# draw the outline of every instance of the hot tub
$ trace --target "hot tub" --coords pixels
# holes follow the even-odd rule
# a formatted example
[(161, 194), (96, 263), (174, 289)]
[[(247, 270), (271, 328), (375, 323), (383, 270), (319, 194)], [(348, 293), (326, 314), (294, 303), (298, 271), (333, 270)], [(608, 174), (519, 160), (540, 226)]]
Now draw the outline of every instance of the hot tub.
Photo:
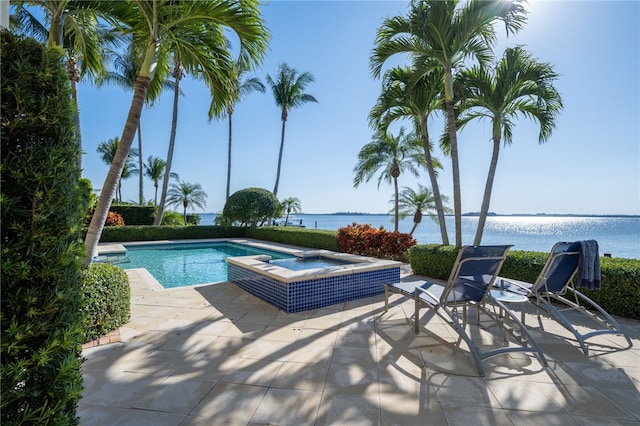
[(298, 255), (297, 259), (275, 260), (266, 255), (230, 257), (226, 259), (228, 266), (228, 279), (245, 290), (275, 306), (287, 313), (291, 313), (314, 309), (383, 293), (383, 284), (400, 281), (400, 262), (378, 259), (322, 250), (308, 252)]

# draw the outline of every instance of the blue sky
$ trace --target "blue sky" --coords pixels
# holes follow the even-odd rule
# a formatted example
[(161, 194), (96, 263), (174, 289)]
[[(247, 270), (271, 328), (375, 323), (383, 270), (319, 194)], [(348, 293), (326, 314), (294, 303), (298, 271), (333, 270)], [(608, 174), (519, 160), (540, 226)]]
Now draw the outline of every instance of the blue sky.
[[(556, 84), (565, 104), (551, 139), (539, 146), (536, 124), (523, 118), (516, 122), (512, 144), (501, 150), (490, 210), (499, 213), (640, 214), (640, 1), (534, 1), (528, 4), (528, 21), (522, 31), (507, 39), (502, 28), (498, 28), (500, 40), (494, 51), (499, 58), (507, 46), (523, 45), (538, 60), (551, 63), (560, 76)], [(380, 81), (370, 77), (369, 59), (377, 30), (384, 18), (407, 13), (407, 1), (270, 1), (263, 6), (263, 16), (273, 37), (261, 68), (253, 73), (264, 82), (267, 74), (274, 76), (278, 64), (285, 62), (300, 72), (310, 71), (316, 79), (306, 90), (320, 101), (290, 111), (285, 137), (285, 146), (278, 198), (298, 197), (304, 213), (330, 213), (340, 211), (386, 213), (391, 209), (392, 187), (372, 181), (353, 189), (353, 172), (359, 150), (372, 139), (367, 117), (380, 92)], [(183, 82), (173, 166), (183, 181), (201, 184), (208, 196), (206, 212), (217, 212), (224, 208), (227, 164), (227, 120), (208, 122), (209, 93), (203, 83), (188, 78)], [(274, 188), (281, 128), (280, 112), (268, 87), (266, 94), (252, 93), (235, 108), (231, 192), (248, 187)], [(115, 87), (98, 88), (86, 82), (79, 85), (81, 122), (84, 150), (84, 176), (91, 179), (95, 189), (101, 188), (108, 170), (95, 151), (99, 143), (121, 135), (131, 100), (131, 93)], [(479, 211), (491, 153), (490, 126), (486, 121), (466, 127), (459, 135), (463, 212)], [(172, 115), (172, 94), (167, 92), (153, 108), (145, 108), (142, 115), (143, 155), (166, 158)], [(453, 199), (450, 159), (437, 152), (445, 167), (440, 176), (441, 192)], [(137, 176), (123, 182), (123, 199), (137, 201)], [(417, 188), (417, 182), (429, 186), (426, 171), (419, 179), (404, 174), (399, 185)], [(153, 199), (153, 183), (145, 178), (145, 199)], [(439, 134), (442, 128), (440, 118), (430, 127), (431, 135)], [(402, 57), (388, 64), (403, 64)]]

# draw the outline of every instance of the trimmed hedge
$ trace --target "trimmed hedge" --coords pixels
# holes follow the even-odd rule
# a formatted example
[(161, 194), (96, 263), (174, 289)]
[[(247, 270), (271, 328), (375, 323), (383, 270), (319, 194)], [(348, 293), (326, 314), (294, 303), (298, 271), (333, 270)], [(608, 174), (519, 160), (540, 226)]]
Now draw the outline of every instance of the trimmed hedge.
[[(602, 276), (602, 289), (597, 291), (579, 290), (611, 314), (633, 319), (640, 320), (640, 260), (600, 257)], [(430, 245), (416, 245), (409, 250), (408, 255), (410, 265), (415, 274), (441, 280), (447, 280), (459, 251), (452, 246)], [(511, 250), (508, 254), (500, 273), (501, 276), (528, 282), (535, 281), (548, 257), (548, 253), (528, 251)]]
[(87, 201), (86, 183), (81, 184), (78, 160), (80, 152), (75, 127), (75, 108), (71, 100), (71, 91), (62, 48), (47, 49), (35, 40), (12, 35), (7, 31), (1, 31), (1, 75), (1, 188), (0, 206), (1, 224), (1, 374), (0, 423), (4, 425), (38, 424), (43, 425), (71, 425), (79, 423), (75, 409), (82, 393), (81, 346), (83, 333), (81, 273), (81, 261), (84, 249), (80, 239), (82, 220), (86, 211)]
[(85, 332), (84, 343), (105, 335), (128, 322), (130, 317), (130, 288), (127, 274), (124, 270), (113, 265), (101, 263), (93, 263), (84, 272), (82, 282), (84, 296)]
[(105, 227), (102, 232), (100, 242), (150, 241), (167, 240), (192, 239), (227, 238), (240, 238), (245, 237), (245, 233), (242, 227), (222, 226), (133, 226), (111, 227)]
[(154, 220), (157, 208), (156, 206), (148, 205), (111, 204), (110, 212), (116, 212), (120, 214), (124, 220), (125, 224), (130, 226), (139, 225), (153, 225)]
[(334, 251), (338, 251), (338, 245), (336, 235), (336, 231), (309, 229), (297, 227), (287, 227), (280, 226), (276, 227), (256, 227), (244, 228), (244, 237), (304, 247), (329, 250)]

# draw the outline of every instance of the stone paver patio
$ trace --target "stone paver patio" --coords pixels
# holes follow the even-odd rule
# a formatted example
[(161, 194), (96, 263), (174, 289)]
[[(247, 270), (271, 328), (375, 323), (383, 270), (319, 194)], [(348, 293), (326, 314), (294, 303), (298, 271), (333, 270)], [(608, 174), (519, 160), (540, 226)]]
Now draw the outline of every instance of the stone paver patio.
[[(547, 355), (549, 367), (544, 369), (535, 358), (524, 353), (497, 356), (484, 361), (486, 376), (479, 378), (464, 343), (458, 349), (453, 331), (429, 312), (423, 313), (421, 334), (415, 337), (412, 326), (413, 302), (393, 295), (390, 310), (384, 313), (384, 295), (287, 315), (230, 283), (165, 290), (153, 286), (147, 270), (128, 270), (132, 290), (131, 321), (120, 329), (122, 342), (83, 350), (86, 360), (82, 369), (85, 388), (78, 412), (82, 425), (479, 425), (574, 425), (640, 425), (640, 324), (636, 321), (620, 320), (631, 335), (635, 346), (624, 351), (625, 339), (614, 335), (591, 340), (589, 357), (584, 355), (570, 334), (547, 318), (542, 331), (532, 310), (526, 313), (527, 324)], [(502, 344), (502, 335), (473, 325), (474, 338), (490, 344)]]

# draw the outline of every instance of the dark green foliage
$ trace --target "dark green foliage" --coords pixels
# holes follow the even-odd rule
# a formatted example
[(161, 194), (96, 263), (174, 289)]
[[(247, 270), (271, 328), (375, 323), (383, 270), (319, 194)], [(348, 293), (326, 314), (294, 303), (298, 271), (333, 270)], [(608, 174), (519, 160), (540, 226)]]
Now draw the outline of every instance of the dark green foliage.
[(111, 227), (105, 227), (101, 236), (100, 242), (150, 241), (165, 240), (198, 239), (221, 238), (240, 238), (245, 237), (244, 229), (239, 227), (207, 226), (182, 226), (133, 226)]
[(1, 67), (1, 177), (2, 194), (0, 198), (1, 222), (1, 383), (0, 424), (77, 424), (76, 407), (82, 391), (81, 361), (82, 319), (81, 259), (84, 250), (80, 239), (82, 220), (85, 213), (86, 193), (80, 189), (78, 160), (79, 150), (74, 127), (74, 113), (68, 76), (63, 65), (64, 55), (60, 49), (46, 49), (34, 40), (20, 38), (2, 30)]
[[(601, 257), (602, 285), (601, 290), (594, 291), (580, 290), (611, 314), (633, 319), (640, 320), (640, 260)], [(411, 248), (408, 253), (409, 261), (414, 273), (435, 279), (447, 280), (458, 252), (453, 246), (429, 245), (418, 245)], [(540, 252), (512, 250), (508, 254), (500, 273), (501, 276), (528, 282), (534, 282), (540, 273), (549, 253)]]
[(173, 211), (166, 211), (163, 215), (161, 225), (166, 226), (184, 226), (184, 217), (180, 213)]
[(156, 206), (148, 205), (134, 205), (114, 204), (110, 207), (110, 211), (119, 213), (123, 218), (126, 225), (153, 225), (154, 220), (157, 208)]
[(103, 336), (127, 323), (130, 317), (130, 288), (127, 274), (123, 269), (107, 264), (94, 263), (84, 272), (83, 279), (85, 326), (84, 342)]
[(257, 227), (245, 228), (245, 237), (250, 238), (310, 248), (338, 251), (336, 231), (308, 229), (297, 227), (282, 227)]
[(263, 188), (248, 188), (236, 192), (229, 197), (223, 210), (223, 215), (226, 220), (232, 223), (237, 222), (244, 226), (256, 226), (268, 221), (270, 219), (276, 217), (279, 206), (279, 202), (273, 193)]
[(200, 215), (196, 214), (187, 214), (186, 218), (187, 220), (187, 224), (192, 225), (199, 225), (200, 223)]
[(413, 272), (418, 275), (421, 275), (435, 279), (444, 280), (448, 279), (458, 253), (454, 246), (430, 245), (415, 245), (409, 249), (407, 256)]

